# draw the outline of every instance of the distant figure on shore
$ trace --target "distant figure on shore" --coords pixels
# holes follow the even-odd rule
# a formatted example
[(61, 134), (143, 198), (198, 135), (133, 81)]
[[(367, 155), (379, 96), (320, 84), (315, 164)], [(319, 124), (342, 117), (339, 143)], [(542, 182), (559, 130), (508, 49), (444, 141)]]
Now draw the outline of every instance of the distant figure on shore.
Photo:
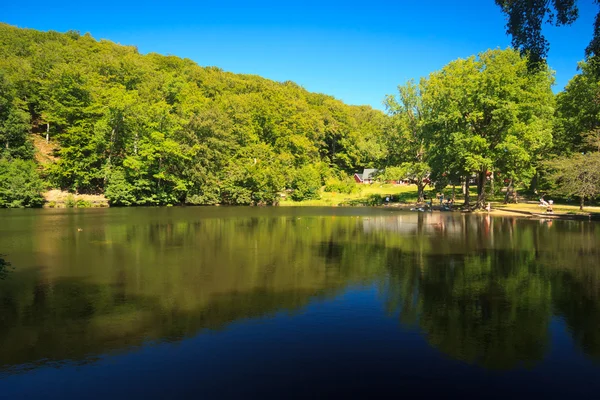
[(543, 197), (540, 198), (540, 203), (538, 205), (541, 207), (548, 207), (549, 205), (549, 203), (543, 199)]
[(547, 204), (548, 204), (547, 208), (546, 209), (546, 213), (553, 213), (553, 200), (549, 200)]
[(486, 206), (486, 211), (489, 213), (491, 210), (491, 203), (488, 202)]

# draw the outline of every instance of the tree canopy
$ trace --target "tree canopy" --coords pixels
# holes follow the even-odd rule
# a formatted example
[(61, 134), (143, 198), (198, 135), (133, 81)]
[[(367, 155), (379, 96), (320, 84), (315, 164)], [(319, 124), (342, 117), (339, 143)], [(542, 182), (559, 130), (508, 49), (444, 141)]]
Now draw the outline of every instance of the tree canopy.
[(97, 41), (88, 34), (45, 32), (15, 28), (1, 23), (0, 28), (0, 140), (4, 152), (11, 157), (31, 159), (33, 154), (28, 133), (38, 134), (51, 140), (57, 147), (56, 161), (44, 166), (45, 173), (52, 186), (81, 193), (105, 193), (113, 205), (192, 204), (269, 204), (275, 202), (276, 193), (291, 186), (299, 171), (311, 164), (322, 164), (337, 174), (345, 174), (376, 165), (387, 155), (382, 133), (388, 121), (384, 113), (366, 106), (349, 106), (330, 96), (310, 92), (291, 82), (276, 82), (256, 76), (229, 73), (215, 67), (202, 67), (187, 59), (155, 54), (141, 55), (135, 47), (117, 45), (105, 40)]
[[(512, 45), (530, 58), (531, 65), (538, 65), (545, 60), (549, 49), (549, 43), (542, 33), (542, 27), (545, 22), (555, 26), (570, 25), (579, 17), (579, 10), (575, 0), (495, 0), (497, 4), (508, 17), (507, 27), (507, 33), (512, 36)], [(585, 51), (586, 57), (592, 57), (600, 54), (600, 11), (596, 16), (592, 38)], [(593, 0), (596, 4), (600, 5), (600, 0)]]

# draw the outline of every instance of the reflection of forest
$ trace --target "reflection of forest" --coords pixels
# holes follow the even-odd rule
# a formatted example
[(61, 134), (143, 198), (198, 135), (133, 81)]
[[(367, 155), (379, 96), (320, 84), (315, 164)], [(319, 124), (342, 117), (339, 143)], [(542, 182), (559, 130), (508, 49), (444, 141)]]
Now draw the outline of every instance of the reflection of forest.
[[(588, 355), (600, 359), (600, 253), (598, 248), (600, 229), (593, 223), (535, 221), (449, 214), (426, 215), (420, 214), (412, 229), (415, 236), (403, 236), (395, 247), (387, 238), (389, 278), (382, 286), (389, 311), (399, 311), (402, 322), (417, 324), (427, 336), (430, 343), (452, 357), (494, 368), (507, 368), (522, 364), (528, 365), (541, 360), (548, 347), (549, 321), (554, 314), (564, 318), (575, 341)], [(397, 231), (396, 223), (388, 226), (391, 231)], [(412, 238), (412, 244), (405, 243)]]
[(0, 357), (5, 367), (40, 360), (80, 360), (86, 357), (141, 344), (146, 340), (176, 340), (204, 329), (218, 329), (235, 320), (298, 310), (314, 299), (330, 297), (354, 282), (378, 282), (390, 311), (399, 311), (403, 323), (418, 324), (431, 344), (451, 356), (490, 367), (507, 367), (540, 360), (548, 347), (548, 325), (554, 313), (563, 316), (577, 344), (588, 354), (600, 358), (599, 249), (600, 229), (591, 223), (557, 221), (553, 223), (451, 214), (393, 214), (368, 217), (297, 217), (283, 216), (254, 218), (164, 219), (105, 221), (99, 218), (80, 235), (74, 228), (81, 220), (66, 222), (70, 228), (58, 233), (50, 228), (58, 221), (32, 223), (23, 231), (11, 260), (17, 268), (0, 286)]

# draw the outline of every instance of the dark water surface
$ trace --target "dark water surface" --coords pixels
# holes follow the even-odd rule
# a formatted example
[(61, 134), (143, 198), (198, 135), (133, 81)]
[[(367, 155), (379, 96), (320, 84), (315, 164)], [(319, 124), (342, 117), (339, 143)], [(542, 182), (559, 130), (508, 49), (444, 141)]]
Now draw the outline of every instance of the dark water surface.
[(62, 210), (0, 210), (0, 252), (13, 266), (4, 269), (0, 283), (0, 398), (269, 398), (400, 397), (460, 395), (493, 398), (597, 398), (600, 392), (600, 224), (592, 222), (545, 221), (445, 213), (408, 213), (391, 209), (349, 208), (231, 208), (219, 207)]

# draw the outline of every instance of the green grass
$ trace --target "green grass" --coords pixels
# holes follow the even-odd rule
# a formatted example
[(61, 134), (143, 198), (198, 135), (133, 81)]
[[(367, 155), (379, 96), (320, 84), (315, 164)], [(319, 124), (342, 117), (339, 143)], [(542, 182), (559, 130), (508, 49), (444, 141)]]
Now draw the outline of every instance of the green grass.
[[(319, 200), (308, 200), (297, 202), (287, 198), (280, 202), (280, 206), (345, 206), (375, 205), (382, 204), (387, 196), (391, 197), (392, 203), (413, 204), (417, 202), (417, 185), (399, 185), (376, 183), (372, 184), (358, 185), (361, 189), (359, 193), (349, 194), (325, 192), (321, 189)], [(487, 199), (491, 202), (492, 208), (539, 213), (545, 212), (545, 208), (537, 206), (537, 199), (515, 204), (503, 204), (505, 194), (501, 193), (494, 196), (488, 195)], [(583, 213), (579, 209), (578, 205), (555, 204), (553, 208), (554, 213), (582, 214), (593, 213), (600, 213), (600, 206), (586, 206)], [(434, 205), (439, 205), (434, 188), (426, 187), (425, 192), (428, 198), (434, 197)], [(455, 196), (457, 206), (462, 204), (463, 198), (460, 186), (457, 186)], [(477, 186), (470, 186), (471, 201), (476, 201), (477, 195)], [(444, 199), (450, 199), (452, 192), (452, 186), (444, 188)]]
[(336, 193), (320, 191), (320, 200), (308, 200), (296, 202), (288, 198), (284, 200), (279, 204), (282, 206), (328, 206), (351, 205), (367, 205), (374, 197), (378, 196), (383, 201), (387, 195), (393, 198), (393, 202), (408, 203), (414, 203), (417, 199), (417, 189), (416, 185), (403, 185), (381, 184), (376, 183), (369, 185), (370, 184), (360, 185), (361, 192), (352, 194)]
[[(556, 214), (560, 214), (564, 213), (569, 214), (577, 214), (600, 213), (600, 207), (596, 206), (588, 206), (584, 207), (584, 211), (581, 212), (578, 205), (571, 205), (553, 204), (553, 212)], [(519, 210), (531, 212), (536, 213), (544, 213), (546, 208), (541, 207), (534, 203), (503, 204), (499, 203), (492, 203), (493, 207), (498, 208), (509, 210)]]

